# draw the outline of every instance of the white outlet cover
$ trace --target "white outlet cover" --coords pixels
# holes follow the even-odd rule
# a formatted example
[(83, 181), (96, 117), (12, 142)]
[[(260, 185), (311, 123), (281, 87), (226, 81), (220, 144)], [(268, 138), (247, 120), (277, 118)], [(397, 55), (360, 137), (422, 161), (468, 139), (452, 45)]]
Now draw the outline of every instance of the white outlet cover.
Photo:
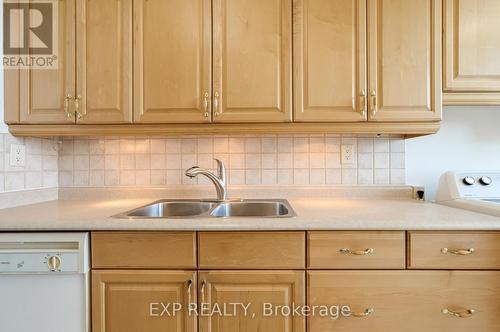
[(350, 144), (345, 144), (341, 145), (341, 158), (342, 164), (349, 165), (354, 164), (354, 145)]
[(10, 166), (13, 167), (24, 167), (26, 163), (26, 150), (25, 145), (14, 144), (10, 144)]

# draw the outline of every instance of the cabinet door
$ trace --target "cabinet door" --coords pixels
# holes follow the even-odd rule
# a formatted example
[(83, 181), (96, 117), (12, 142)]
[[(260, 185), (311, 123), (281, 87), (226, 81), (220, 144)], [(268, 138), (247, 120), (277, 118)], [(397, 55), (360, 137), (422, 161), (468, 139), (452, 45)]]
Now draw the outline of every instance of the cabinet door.
[[(444, 92), (452, 92), (444, 99), (461, 100), (465, 103), (485, 103), (489, 99), (494, 98), (500, 103), (500, 23), (499, 19), (500, 7), (500, 2), (496, 0), (445, 0), (444, 27), (444, 59), (445, 63)], [(495, 95), (489, 95), (493, 92), (499, 93)], [(467, 96), (467, 92), (472, 94)]]
[(211, 70), (211, 0), (135, 0), (134, 5), (134, 93), (135, 102), (134, 122), (159, 123), (198, 123), (210, 121)]
[[(139, 331), (158, 332), (195, 332), (197, 328), (197, 318), (193, 315), (189, 315), (186, 309), (189, 303), (196, 303), (196, 272), (188, 271), (116, 271), (92, 271), (92, 320), (93, 332), (135, 332)], [(173, 303), (182, 305), (182, 310), (173, 315)], [(162, 304), (168, 307), (168, 311), (164, 311)]]
[[(294, 271), (208, 271), (199, 273), (200, 302), (206, 304), (211, 308), (218, 307), (222, 308), (226, 307), (226, 316), (216, 315), (207, 316), (203, 314), (200, 318), (200, 332), (248, 332), (252, 331), (267, 332), (298, 332), (305, 331), (305, 321), (304, 317), (277, 314), (268, 316), (263, 310), (266, 303), (289, 306), (296, 304), (305, 304), (305, 297), (304, 272)], [(236, 310), (232, 309), (232, 303), (250, 305), (245, 313), (241, 305), (237, 305)]]
[[(335, 271), (310, 271), (308, 275), (308, 305), (348, 306), (353, 313), (349, 315), (348, 310), (337, 318), (314, 316), (308, 320), (308, 331), (312, 332), (343, 331), (347, 332), (368, 331), (413, 331), (417, 332), (468, 331), (500, 331), (500, 325), (500, 272), (486, 271)], [(453, 311), (461, 317), (454, 316)], [(467, 311), (473, 309), (472, 313)]]
[(58, 29), (57, 33), (58, 43), (58, 68), (54, 69), (20, 69), (19, 80), (19, 97), (20, 123), (62, 123), (75, 122), (74, 114), (68, 115), (65, 110), (65, 98), (70, 95), (72, 100), (75, 95), (75, 26), (74, 22), (75, 10), (75, 0), (63, 0), (58, 2)]
[(213, 53), (214, 73), (214, 88), (213, 107), (216, 122), (287, 122), (291, 120), (291, 0), (214, 0), (214, 49)]
[(294, 121), (337, 121), (341, 122), (350, 121), (366, 121), (366, 0), (300, 0), (294, 2), (294, 74)]
[(369, 68), (369, 90), (370, 110), (369, 119), (375, 121), (429, 121), (441, 119), (441, 96), (442, 92), (441, 75), (441, 30), (442, 0), (374, 0), (369, 2), (368, 17), (368, 26), (369, 44), (368, 48)]
[(132, 0), (77, 0), (77, 38), (78, 42), (77, 49), (78, 54), (77, 75), (77, 94), (79, 98), (79, 114), (77, 118), (79, 123), (109, 123), (132, 122)]

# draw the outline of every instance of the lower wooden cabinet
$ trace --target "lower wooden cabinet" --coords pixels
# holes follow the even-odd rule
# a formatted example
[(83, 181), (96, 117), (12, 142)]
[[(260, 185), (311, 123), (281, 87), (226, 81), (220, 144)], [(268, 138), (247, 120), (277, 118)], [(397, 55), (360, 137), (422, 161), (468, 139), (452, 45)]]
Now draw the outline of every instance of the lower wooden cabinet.
[(218, 305), (222, 307), (234, 303), (249, 305), (247, 315), (241, 307), (236, 315), (231, 315), (224, 317), (216, 314), (209, 317), (205, 316), (200, 317), (200, 332), (236, 332), (240, 331), (271, 332), (305, 332), (305, 318), (289, 315), (283, 315), (281, 310), (271, 314), (279, 306), (289, 306), (305, 304), (305, 273), (301, 271), (205, 271), (199, 273), (199, 295), (201, 303), (206, 303), (211, 307)]
[(308, 303), (312, 305), (349, 306), (352, 314), (343, 316), (341, 313), (338, 318), (314, 316), (308, 320), (308, 332), (345, 331), (353, 332), (360, 331), (423, 331), (430, 332), (455, 331), (500, 331), (500, 272), (494, 271), (310, 271), (308, 275)]
[[(92, 234), (92, 332), (306, 332), (408, 331), (423, 332), (500, 331), (500, 274), (497, 257), (498, 232), (371, 232), (310, 231), (300, 232), (96, 232)], [(405, 252), (410, 263), (405, 269)], [(179, 306), (174, 315), (174, 305)]]
[[(179, 304), (185, 309), (189, 303), (196, 303), (196, 272), (192, 271), (132, 271), (128, 270), (120, 271), (103, 270), (103, 271), (92, 271), (92, 332), (136, 332), (140, 331), (155, 332), (197, 332), (197, 317), (193, 315), (189, 316), (186, 310), (180, 310), (173, 315), (173, 303)], [(163, 308), (169, 304), (168, 314)]]

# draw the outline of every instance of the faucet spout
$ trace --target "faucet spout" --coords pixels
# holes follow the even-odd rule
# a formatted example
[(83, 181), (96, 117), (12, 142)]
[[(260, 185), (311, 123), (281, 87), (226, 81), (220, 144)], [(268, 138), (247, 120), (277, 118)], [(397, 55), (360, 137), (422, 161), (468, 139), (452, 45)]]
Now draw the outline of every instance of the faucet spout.
[(217, 194), (217, 200), (222, 201), (227, 200), (227, 181), (225, 167), (223, 163), (219, 159), (214, 159), (217, 163), (217, 176), (208, 170), (202, 168), (198, 166), (194, 166), (190, 168), (185, 171), (185, 175), (191, 178), (201, 175), (205, 176), (214, 184)]

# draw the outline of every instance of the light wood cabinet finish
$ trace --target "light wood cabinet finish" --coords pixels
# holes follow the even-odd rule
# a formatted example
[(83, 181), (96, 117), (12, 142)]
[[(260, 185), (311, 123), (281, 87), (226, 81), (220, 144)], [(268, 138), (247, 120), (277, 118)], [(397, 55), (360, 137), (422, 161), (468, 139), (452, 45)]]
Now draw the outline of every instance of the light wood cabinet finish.
[(441, 96), (442, 92), (441, 63), (441, 30), (442, 0), (374, 0), (368, 2), (368, 51), (369, 83), (368, 95), (370, 108), (369, 117), (370, 121), (439, 121), (441, 117)]
[(317, 231), (315, 232), (308, 232), (308, 268), (317, 269), (323, 268), (334, 269), (405, 269), (405, 232), (379, 231), (341, 231), (321, 232)]
[(20, 96), (19, 94), (20, 70), (16, 69), (3, 69), (3, 75), (4, 83), (3, 98), (4, 122), (8, 124), (18, 124), (20, 121)]
[(342, 1), (320, 0), (295, 0), (293, 9), (294, 29), (294, 121), (332, 121), (336, 122), (349, 121), (366, 121), (366, 0), (346, 0)]
[(79, 103), (81, 118), (77, 117), (77, 122), (86, 124), (91, 123), (132, 123), (132, 0), (77, 0), (77, 35), (78, 45), (77, 50), (78, 54), (77, 71), (77, 98), (80, 98)]
[(134, 78), (135, 114), (134, 122), (145, 123), (201, 123), (210, 121), (211, 71), (211, 0), (136, 0), (134, 4)]
[(500, 46), (500, 22), (497, 17), (500, 10), (500, 2), (495, 0), (445, 0), (444, 23), (444, 103), (453, 105), (482, 104), (500, 104)]
[(301, 269), (305, 268), (305, 232), (202, 232), (198, 234), (199, 260), (199, 268), (204, 269)]
[[(431, 332), (454, 331), (496, 331), (500, 329), (500, 317), (497, 312), (500, 308), (500, 272), (484, 271), (310, 271), (308, 275), (308, 305), (348, 305), (353, 312), (362, 313), (369, 308), (373, 309), (373, 313), (365, 317), (341, 316), (336, 320), (325, 317), (314, 316), (308, 320), (308, 332), (344, 331), (348, 332), (365, 331), (426, 331)], [(470, 308), (476, 311), (465, 319), (442, 313), (443, 308), (463, 313)]]
[(445, 0), (444, 24), (445, 32), (445, 82), (444, 91), (457, 91), (500, 92), (500, 47), (500, 23), (497, 16), (500, 11), (500, 2), (493, 0)]
[[(190, 271), (92, 271), (92, 326), (93, 332), (128, 332), (137, 331), (160, 332), (197, 332), (197, 316), (189, 315), (186, 309), (189, 303), (197, 303), (196, 284), (196, 272)], [(166, 304), (171, 303), (179, 303), (183, 306), (183, 310), (177, 312), (175, 316), (161, 315), (163, 308), (160, 303)]]
[[(421, 232), (409, 232), (410, 255), (409, 258), (409, 267), (415, 269), (500, 269), (500, 232)], [(454, 254), (453, 251), (459, 251)], [(470, 249), (474, 249), (472, 253)]]
[(91, 234), (92, 244), (92, 268), (144, 268), (148, 269), (162, 268), (166, 269), (187, 268), (196, 268), (196, 234), (193, 232), (94, 232)]
[(225, 303), (251, 303), (248, 316), (244, 316), (244, 311), (240, 309), (237, 316), (229, 317), (221, 317), (217, 315), (210, 317), (200, 317), (200, 332), (238, 332), (248, 331), (271, 332), (305, 332), (305, 317), (276, 315), (267, 317), (263, 315), (263, 307), (266, 302), (275, 305), (285, 305), (292, 306), (294, 303), (298, 305), (305, 304), (305, 273), (301, 271), (205, 271), (199, 273), (200, 292), (199, 296), (202, 303), (207, 303), (211, 306), (217, 303), (221, 306)]
[[(57, 33), (58, 43), (58, 69), (21, 69), (19, 72), (19, 100), (20, 122), (28, 124), (43, 123), (56, 123), (61, 124), (74, 122), (76, 118), (67, 116), (64, 105), (66, 96), (75, 96), (75, 23), (74, 21), (75, 5), (74, 1), (68, 0), (63, 0), (58, 2), (58, 29)], [(6, 85), (11, 85), (13, 82), (6, 81)]]
[(291, 121), (291, 0), (213, 0), (214, 31), (213, 59), (214, 77), (213, 109), (215, 122), (286, 122)]

